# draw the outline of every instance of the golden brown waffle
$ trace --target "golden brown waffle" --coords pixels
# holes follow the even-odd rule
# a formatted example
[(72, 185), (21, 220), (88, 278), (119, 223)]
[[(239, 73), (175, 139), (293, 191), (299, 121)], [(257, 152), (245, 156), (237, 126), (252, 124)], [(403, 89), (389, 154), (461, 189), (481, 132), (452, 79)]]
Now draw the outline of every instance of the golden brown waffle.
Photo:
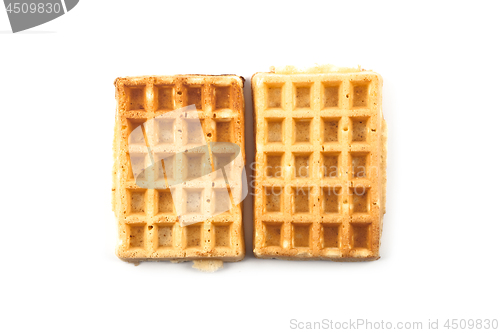
[(373, 72), (350, 69), (315, 68), (309, 71), (299, 71), (293, 68), (285, 68), (271, 73), (256, 73), (251, 80), (255, 108), (256, 152), (254, 214), (254, 254), (261, 258), (300, 259), (319, 259), (341, 261), (375, 260), (379, 258), (379, 249), (383, 215), (385, 211), (385, 161), (386, 157), (385, 140), (385, 124), (381, 109), (382, 78)]
[[(115, 81), (117, 105), (114, 142), (113, 195), (113, 209), (118, 222), (119, 240), (116, 251), (118, 257), (127, 261), (163, 260), (180, 261), (207, 259), (227, 261), (238, 261), (244, 257), (244, 245), (241, 204), (232, 204), (229, 187), (223, 178), (213, 176), (209, 185), (196, 179), (173, 189), (165, 183), (181, 177), (201, 175), (207, 166), (211, 171), (234, 153), (224, 142), (231, 142), (239, 146), (244, 160), (244, 112), (243, 81), (241, 77), (229, 75), (219, 76), (179, 75), (175, 76), (152, 76), (119, 78)], [(181, 226), (174, 202), (175, 195), (185, 203), (187, 211), (200, 212), (220, 212), (230, 207), (230, 210), (192, 225)], [(195, 104), (202, 130), (196, 135), (186, 135), (188, 129), (197, 119), (174, 119), (172, 111)], [(203, 137), (207, 143), (222, 142), (211, 147), (210, 151), (202, 149)], [(133, 171), (132, 164), (144, 166), (144, 172)], [(191, 149), (185, 153), (176, 153), (181, 146)], [(224, 201), (219, 199), (223, 193), (227, 193)], [(138, 127), (143, 129), (134, 131)]]

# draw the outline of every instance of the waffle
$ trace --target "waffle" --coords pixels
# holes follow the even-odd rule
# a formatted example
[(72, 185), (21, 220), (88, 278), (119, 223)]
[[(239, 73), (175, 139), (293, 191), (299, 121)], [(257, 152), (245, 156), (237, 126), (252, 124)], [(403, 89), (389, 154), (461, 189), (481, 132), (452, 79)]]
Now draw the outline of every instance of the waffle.
[[(119, 238), (116, 253), (120, 259), (131, 262), (169, 260), (174, 262), (206, 260), (195, 264), (200, 268), (219, 267), (221, 263), (207, 260), (238, 261), (244, 257), (244, 242), (242, 225), (241, 186), (228, 181), (228, 173), (235, 173), (244, 166), (244, 115), (243, 78), (236, 76), (177, 75), (173, 76), (151, 76), (119, 78), (115, 81), (117, 105), (114, 140), (114, 155), (112, 205), (118, 224)], [(234, 158), (237, 153), (240, 158), (237, 166)]]
[(385, 211), (385, 192), (386, 128), (381, 109), (381, 97), (382, 79), (377, 73), (355, 69), (337, 69), (329, 67), (317, 67), (303, 72), (290, 66), (279, 70), (272, 69), (271, 73), (257, 73), (251, 78), (255, 112), (256, 162), (254, 170), (254, 253), (259, 258), (332, 260), (337, 261), (361, 261), (378, 259), (383, 215)]

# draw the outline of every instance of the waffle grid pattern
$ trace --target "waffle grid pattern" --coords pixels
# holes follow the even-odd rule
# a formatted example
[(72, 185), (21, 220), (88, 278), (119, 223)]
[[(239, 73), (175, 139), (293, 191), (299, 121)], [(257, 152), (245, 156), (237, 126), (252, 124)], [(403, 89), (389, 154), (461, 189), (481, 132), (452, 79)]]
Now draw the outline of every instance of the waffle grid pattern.
[(325, 74), (297, 74), (285, 75), (269, 73), (257, 73), (252, 80), (255, 107), (256, 135), (256, 182), (254, 208), (255, 218), (254, 251), (256, 256), (295, 259), (365, 260), (378, 258), (381, 216), (383, 189), (386, 184), (381, 184), (381, 140), (380, 81), (378, 75), (371, 73)]
[[(209, 258), (231, 261), (242, 259), (244, 253), (244, 245), (240, 204), (233, 205), (231, 193), (239, 189), (229, 189), (221, 172), (199, 178), (210, 173), (226, 160), (231, 160), (236, 152), (227, 142), (235, 143), (241, 148), (244, 162), (244, 138), (242, 80), (235, 76), (176, 76), (172, 77), (145, 77), (118, 79), (116, 83), (118, 105), (116, 131), (119, 138), (115, 143), (116, 163), (114, 206), (119, 226), (119, 244), (117, 250), (118, 257), (128, 260), (159, 260), (163, 259), (186, 260)], [(174, 204), (175, 197), (187, 205), (182, 208), (193, 216), (205, 212), (215, 213), (231, 209), (197, 224), (181, 227)], [(176, 118), (173, 111), (194, 104), (198, 112), (186, 113), (184, 118)], [(166, 185), (169, 179), (181, 179), (185, 182), (171, 190)], [(141, 127), (143, 135), (128, 136), (136, 127)], [(152, 168), (147, 168), (151, 163), (161, 161)], [(199, 118), (202, 127), (195, 128)], [(211, 146), (204, 143), (219, 142)], [(178, 153), (180, 149), (185, 149), (186, 153)], [(163, 117), (148, 121), (160, 115)], [(144, 169), (135, 167), (144, 165)]]

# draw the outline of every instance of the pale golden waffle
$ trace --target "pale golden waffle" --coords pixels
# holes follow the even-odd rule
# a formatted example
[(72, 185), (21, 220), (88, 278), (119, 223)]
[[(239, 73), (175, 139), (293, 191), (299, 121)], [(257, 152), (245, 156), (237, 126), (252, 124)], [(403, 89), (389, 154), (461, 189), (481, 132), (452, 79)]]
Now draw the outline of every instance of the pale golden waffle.
[(358, 261), (378, 259), (383, 215), (385, 211), (385, 163), (386, 157), (385, 138), (386, 128), (381, 109), (382, 78), (374, 72), (352, 69), (314, 68), (308, 71), (300, 71), (290, 67), (268, 73), (256, 73), (252, 79), (255, 116), (256, 156), (254, 199), (254, 254), (260, 258), (299, 259), (317, 259), (341, 261)]
[[(153, 76), (118, 78), (115, 82), (117, 105), (114, 144), (113, 192), (113, 208), (118, 223), (119, 239), (116, 251), (117, 256), (124, 260), (134, 262), (150, 260), (157, 261), (162, 260), (181, 261), (206, 259), (228, 261), (238, 261), (244, 257), (244, 245), (241, 204), (235, 204), (231, 193), (236, 190), (229, 186), (223, 177), (211, 176), (209, 183), (195, 179), (174, 188), (166, 186), (167, 182), (180, 177), (202, 175), (208, 166), (208, 173), (231, 157), (234, 153), (226, 142), (235, 143), (240, 147), (244, 162), (244, 112), (243, 81), (241, 77), (229, 75), (217, 76), (189, 75), (172, 76)], [(175, 197), (185, 203), (184, 209), (193, 214), (209, 212), (221, 213), (198, 223), (182, 227), (176, 210)], [(197, 118), (172, 118), (174, 111), (195, 104)], [(201, 131), (195, 135), (184, 134), (196, 121), (201, 124)], [(204, 138), (207, 144), (218, 142), (208, 150), (200, 149)], [(133, 170), (131, 160), (135, 165), (144, 165), (143, 172)], [(180, 146), (187, 147), (185, 152), (177, 153)], [(142, 130), (134, 131), (139, 126)]]

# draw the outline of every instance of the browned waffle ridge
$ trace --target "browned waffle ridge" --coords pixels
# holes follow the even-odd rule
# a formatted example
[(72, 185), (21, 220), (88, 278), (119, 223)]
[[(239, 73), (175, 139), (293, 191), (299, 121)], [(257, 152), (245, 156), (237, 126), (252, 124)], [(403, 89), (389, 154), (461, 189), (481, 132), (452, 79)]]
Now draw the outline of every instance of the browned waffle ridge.
[(362, 261), (378, 259), (383, 216), (385, 212), (386, 156), (385, 140), (386, 128), (381, 109), (382, 78), (377, 73), (355, 69), (332, 69), (328, 67), (303, 71), (287, 68), (276, 72), (255, 74), (252, 79), (252, 88), (255, 112), (256, 157), (254, 199), (254, 254), (260, 258), (297, 259), (316, 259), (340, 261)]
[[(167, 189), (142, 188), (137, 185), (131, 170), (131, 158), (148, 161), (147, 153), (142, 147), (136, 148), (128, 143), (128, 136), (134, 128), (159, 115), (194, 104), (202, 124), (203, 134), (207, 143), (221, 141), (234, 143), (239, 146), (244, 159), (244, 111), (243, 78), (233, 75), (176, 75), (172, 76), (146, 76), (119, 78), (115, 80), (117, 106), (113, 149), (114, 153), (112, 204), (118, 224), (118, 244), (115, 251), (119, 258), (132, 262), (169, 260), (173, 262), (206, 259), (228, 261), (239, 261), (245, 256), (241, 204), (232, 205), (230, 211), (189, 226), (181, 227), (172, 200), (172, 193)], [(166, 178), (161, 170), (154, 170), (146, 173), (144, 182), (165, 182), (169, 172), (180, 172), (182, 155), (168, 159), (182, 134), (182, 130), (174, 121), (166, 127), (154, 126), (143, 126), (148, 138), (168, 138), (148, 143), (155, 161), (163, 158)], [(215, 197), (217, 190), (228, 189), (223, 181), (214, 181), (213, 187), (204, 189), (201, 205), (208, 205), (206, 209), (213, 209), (216, 203)], [(210, 156), (213, 171), (216, 156)]]

